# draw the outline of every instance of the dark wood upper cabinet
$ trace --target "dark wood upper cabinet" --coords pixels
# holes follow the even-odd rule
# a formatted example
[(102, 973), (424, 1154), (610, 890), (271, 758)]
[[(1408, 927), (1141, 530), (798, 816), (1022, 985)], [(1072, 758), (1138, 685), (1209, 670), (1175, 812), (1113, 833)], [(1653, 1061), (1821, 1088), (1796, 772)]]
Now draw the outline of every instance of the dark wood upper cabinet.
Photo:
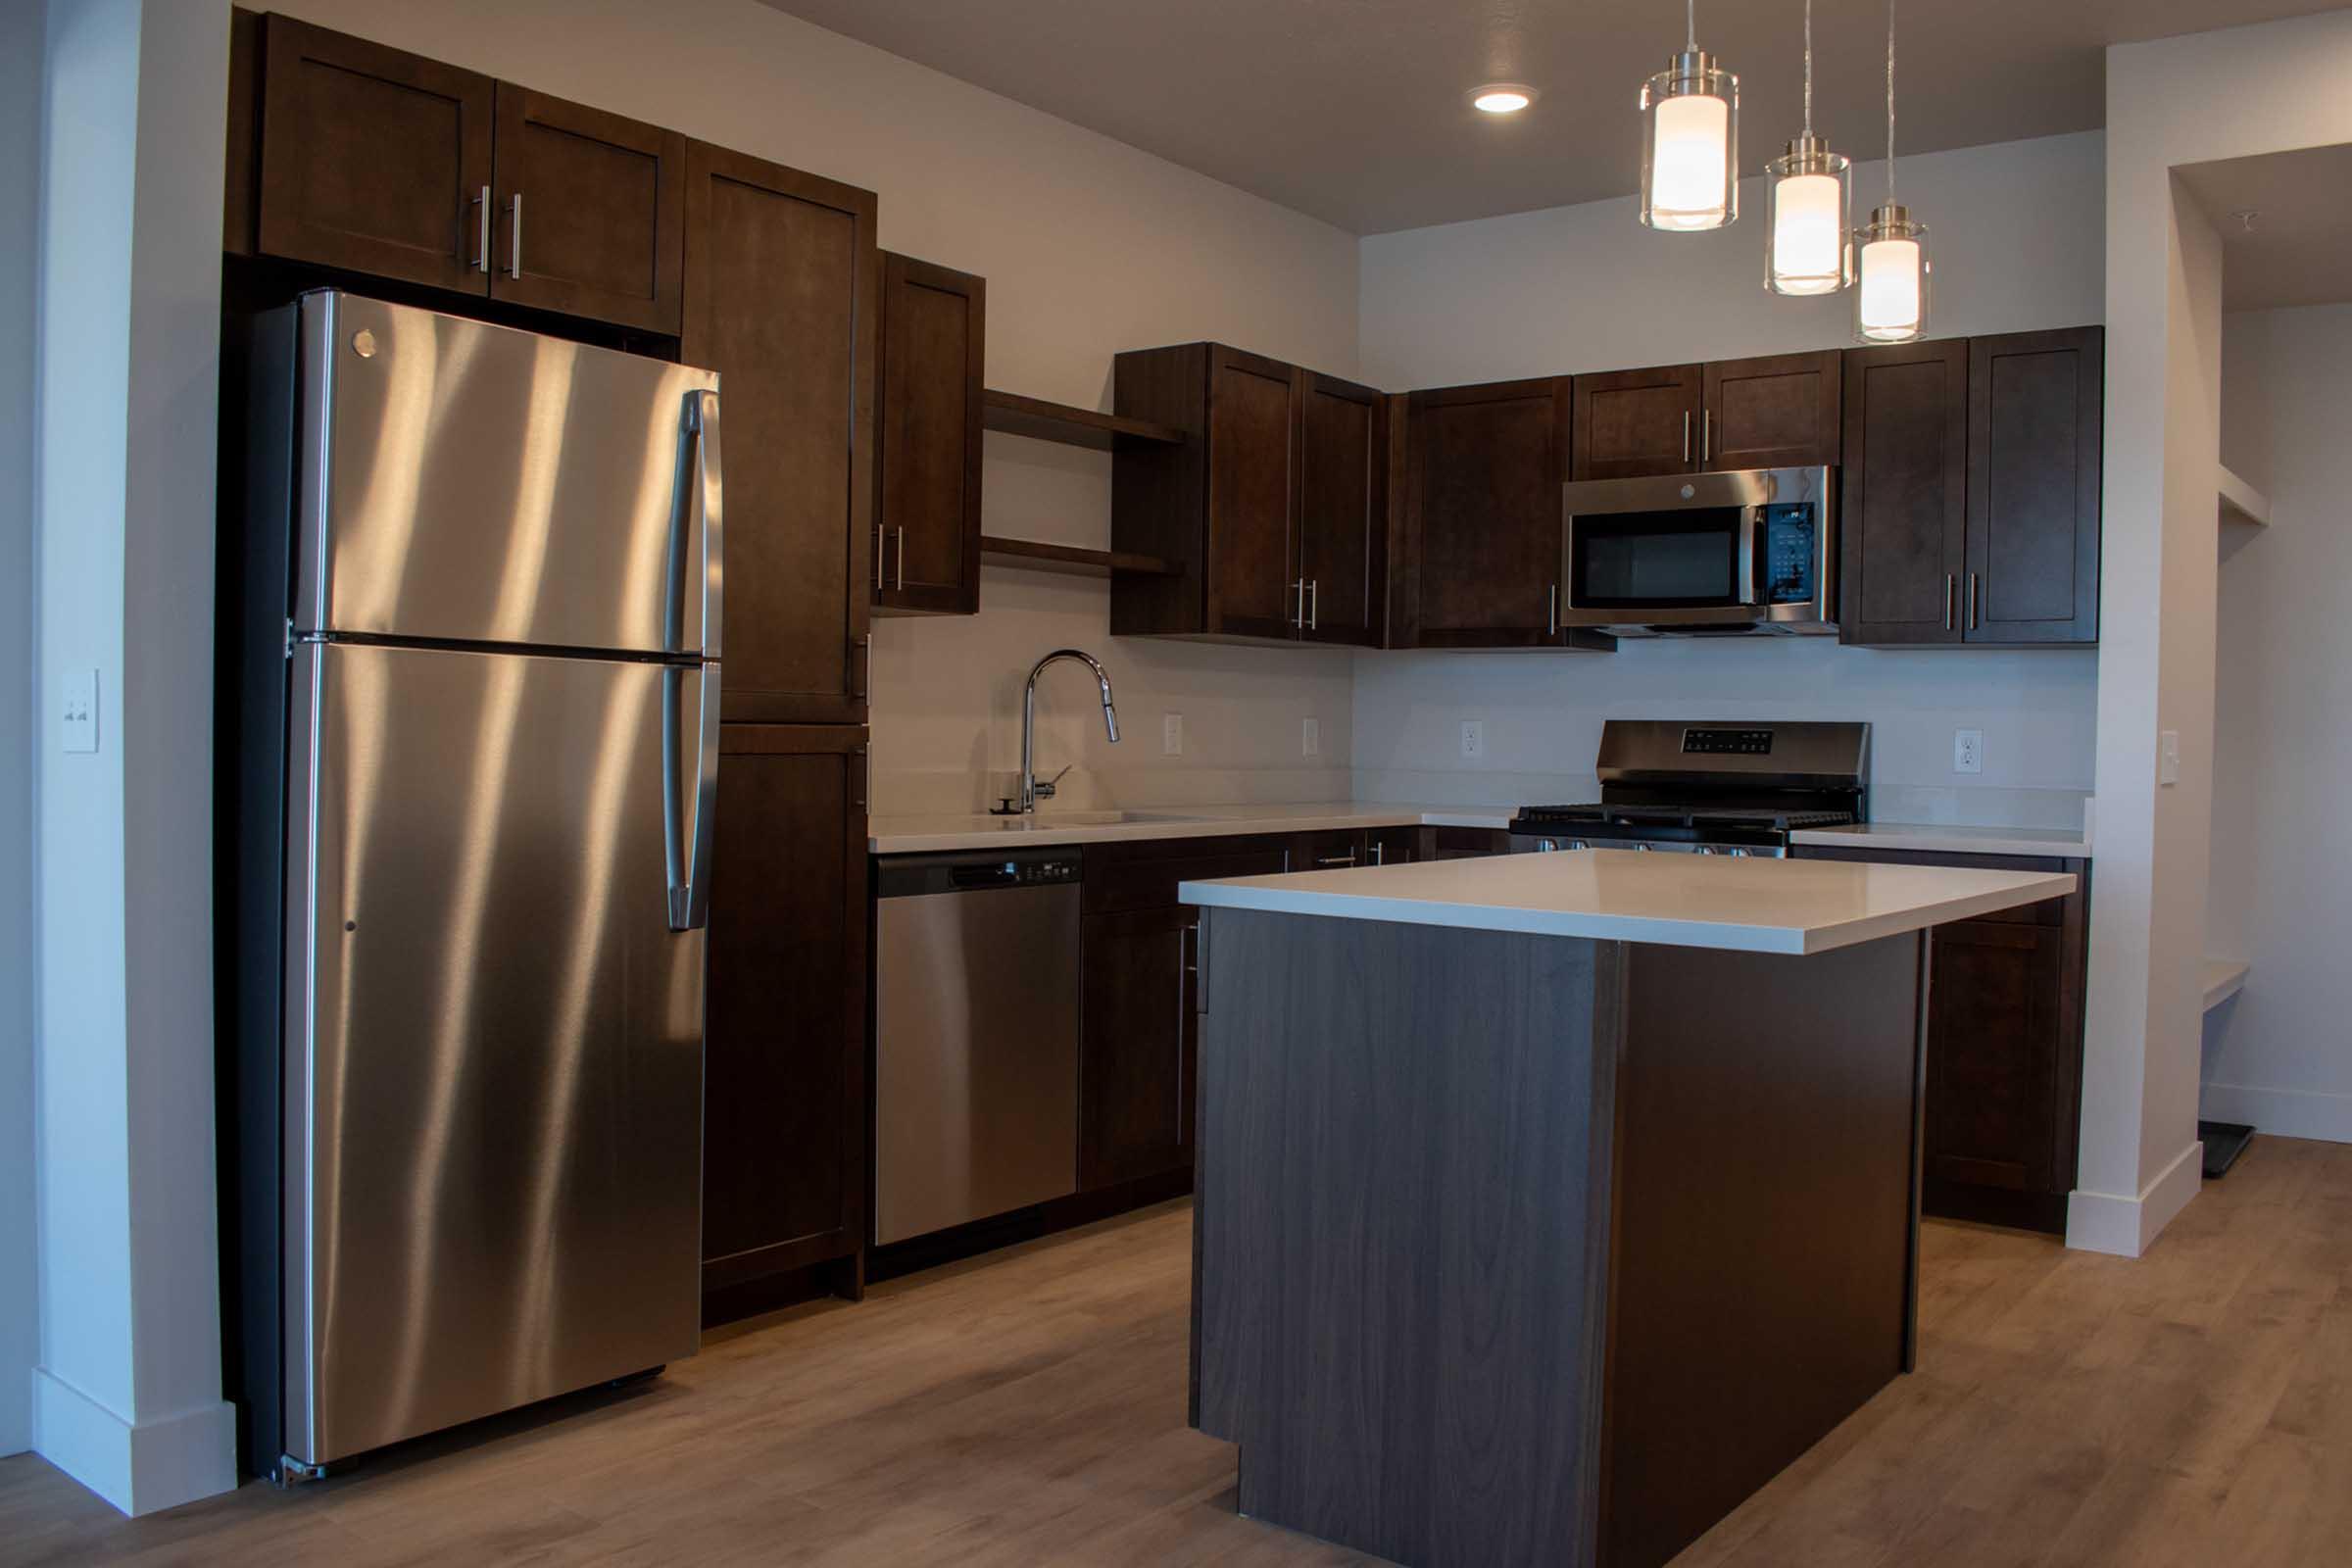
[(494, 196), (497, 209), (490, 277), (491, 295), (509, 302), (675, 335), (680, 326), (686, 141), (682, 134), (501, 81), (497, 87)]
[(274, 14), (261, 19), (262, 101), (255, 242), (261, 253), (474, 294), (489, 290), (489, 211), (483, 200), (492, 187), (496, 85), (490, 77)]
[(1611, 640), (1563, 631), (1558, 622), (1562, 522), (1560, 487), (1570, 468), (1571, 379), (1556, 377), (1413, 392), (1405, 402), (1405, 493), (1392, 595), (1392, 641), (1396, 646), (1432, 648), (1611, 647)]
[(877, 610), (974, 614), (979, 605), (983, 433), (985, 279), (892, 252), (884, 254), (876, 460), (878, 485), (871, 597)]
[(1296, 636), (1295, 527), (1297, 374), (1291, 366), (1213, 344), (1207, 354), (1207, 437), (1208, 490), (1204, 629), (1225, 635), (1284, 639)]
[(1296, 576), (1305, 597), (1303, 640), (1376, 647), (1384, 641), (1387, 592), (1388, 443), (1387, 399), (1375, 389), (1303, 369), (1299, 381)]
[(1113, 541), (1115, 550), (1161, 558), (1177, 567), (1170, 576), (1113, 571), (1113, 633), (1379, 644), (1386, 597), (1388, 425), (1385, 399), (1373, 389), (1217, 344), (1190, 344), (1119, 355), (1115, 374), (1117, 413), (1186, 431), (1183, 444), (1114, 442)]
[(1970, 341), (1967, 582), (1964, 605), (1968, 641), (2003, 644), (2096, 642), (2102, 471), (2103, 327), (1976, 337)]
[(1708, 363), (1703, 368), (1703, 399), (1699, 434), (1699, 467), (1716, 470), (1833, 466), (1840, 462), (1841, 352), (1829, 351)]
[(1969, 349), (1966, 339), (1855, 349), (1844, 354), (1844, 432), (1840, 505), (1840, 637), (1847, 643), (1881, 645), (1956, 643), (1963, 640), (1961, 591), (1966, 564)]
[(705, 1290), (721, 1290), (857, 1253), (864, 1234), (866, 1144), (864, 1020), (867, 870), (864, 732), (856, 727), (730, 725), (722, 731), (708, 957), (704, 1233)]
[(732, 721), (859, 723), (864, 721), (873, 502), (873, 405), (880, 270), (873, 193), (696, 141), (687, 152), (685, 311), (680, 352), (685, 362), (719, 371), (724, 421), (727, 585), (724, 713)]
[(1687, 365), (1581, 375), (1574, 378), (1574, 462), (1567, 474), (1578, 480), (1631, 477), (1686, 471), (1701, 466), (1698, 456), (1704, 380), (1702, 366)]

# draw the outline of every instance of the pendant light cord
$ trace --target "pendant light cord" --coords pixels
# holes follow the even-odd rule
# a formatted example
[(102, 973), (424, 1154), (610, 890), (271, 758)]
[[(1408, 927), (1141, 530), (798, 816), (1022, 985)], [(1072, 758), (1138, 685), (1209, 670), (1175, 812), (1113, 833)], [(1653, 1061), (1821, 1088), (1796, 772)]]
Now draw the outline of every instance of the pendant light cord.
[(1695, 38), (1695, 0), (1687, 0), (1687, 51), (1695, 53), (1696, 49)]
[(1887, 41), (1886, 46), (1887, 205), (1894, 206), (1895, 184), (1894, 147), (1895, 143), (1895, 108), (1894, 87), (1895, 66), (1894, 37), (1894, 0), (1888, 0)]
[(1803, 133), (1809, 144), (1812, 137), (1813, 71), (1812, 24), (1812, 0), (1805, 0), (1804, 10), (1803, 111)]

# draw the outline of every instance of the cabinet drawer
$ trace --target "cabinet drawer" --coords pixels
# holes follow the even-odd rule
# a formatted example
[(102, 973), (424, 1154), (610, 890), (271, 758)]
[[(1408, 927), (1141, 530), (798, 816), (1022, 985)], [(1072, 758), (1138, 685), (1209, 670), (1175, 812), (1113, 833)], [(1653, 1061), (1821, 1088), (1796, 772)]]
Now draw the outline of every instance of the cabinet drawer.
[(1509, 847), (1509, 834), (1503, 830), (1460, 827), (1438, 827), (1433, 830), (1433, 859), (1449, 859), (1505, 854)]
[(1290, 841), (1280, 837), (1250, 836), (1090, 846), (1083, 852), (1084, 909), (1089, 916), (1177, 906), (1177, 886), (1183, 881), (1282, 873), (1291, 868)]

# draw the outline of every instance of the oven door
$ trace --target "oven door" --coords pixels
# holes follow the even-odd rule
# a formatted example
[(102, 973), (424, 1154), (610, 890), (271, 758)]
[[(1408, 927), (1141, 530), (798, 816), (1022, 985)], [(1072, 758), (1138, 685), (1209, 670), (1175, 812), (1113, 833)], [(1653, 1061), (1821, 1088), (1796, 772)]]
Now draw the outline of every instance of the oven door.
[(1802, 629), (1805, 623), (1834, 626), (1834, 514), (1830, 469), (1751, 470), (1571, 483), (1563, 487), (1563, 623), (1611, 629)]

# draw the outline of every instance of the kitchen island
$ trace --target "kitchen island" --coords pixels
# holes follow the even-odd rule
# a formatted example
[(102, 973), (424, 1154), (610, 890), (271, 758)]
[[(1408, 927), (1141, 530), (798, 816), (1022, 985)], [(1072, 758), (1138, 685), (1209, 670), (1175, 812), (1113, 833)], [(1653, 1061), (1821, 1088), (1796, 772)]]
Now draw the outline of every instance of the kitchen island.
[(1593, 1563), (1632, 1568), (1666, 1562), (1913, 1362), (1928, 928), (2070, 893), (2067, 874), (1598, 851), (1185, 883), (1180, 897), (1201, 907), (1193, 1424), (1239, 1446), (1241, 1512), (1420, 1568)]

